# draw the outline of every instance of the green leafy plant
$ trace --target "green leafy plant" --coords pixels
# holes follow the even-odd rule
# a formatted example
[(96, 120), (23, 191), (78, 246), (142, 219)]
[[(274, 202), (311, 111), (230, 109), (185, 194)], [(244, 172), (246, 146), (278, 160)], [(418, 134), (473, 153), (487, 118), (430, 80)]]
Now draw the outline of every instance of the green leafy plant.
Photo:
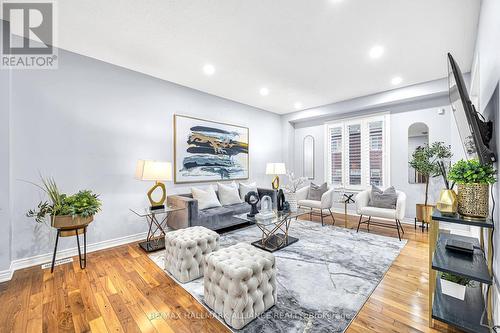
[(44, 222), (47, 215), (54, 216), (63, 216), (70, 215), (74, 217), (89, 217), (94, 215), (101, 210), (101, 202), (98, 195), (88, 190), (84, 190), (70, 196), (60, 192), (53, 178), (41, 178), (42, 185), (31, 183), (38, 187), (46, 193), (49, 199), (48, 201), (43, 201), (38, 203), (37, 208), (29, 210), (26, 215), (28, 217), (34, 218), (36, 222), (40, 223)]
[[(430, 145), (426, 144), (423, 146), (417, 147), (413, 154), (409, 165), (425, 177), (426, 181), (425, 194), (425, 204), (427, 207), (428, 199), (428, 190), (430, 177), (443, 176), (443, 172), (444, 164), (443, 160), (451, 158), (453, 155), (451, 151), (451, 146), (443, 144), (445, 142), (435, 142)], [(444, 185), (447, 185), (446, 180)]]
[(463, 276), (458, 275), (451, 273), (446, 272), (442, 272), (441, 274), (440, 272), (440, 277), (445, 280), (465, 286), (473, 287), (475, 286), (472, 280)]
[(491, 164), (482, 164), (477, 160), (460, 160), (453, 165), (450, 170), (448, 174), (448, 179), (455, 183), (462, 184), (471, 184), (475, 183), (484, 184), (492, 184), (496, 182), (496, 171)]

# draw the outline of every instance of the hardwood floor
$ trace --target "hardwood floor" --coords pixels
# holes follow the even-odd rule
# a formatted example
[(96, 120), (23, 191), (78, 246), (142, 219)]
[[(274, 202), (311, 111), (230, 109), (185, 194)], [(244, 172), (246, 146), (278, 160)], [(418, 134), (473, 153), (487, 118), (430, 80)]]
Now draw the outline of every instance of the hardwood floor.
[[(0, 332), (178, 332), (228, 332), (224, 325), (209, 315), (208, 311), (157, 267), (135, 243), (88, 254), (88, 264), (85, 270), (79, 269), (77, 256), (73, 263), (57, 266), (53, 275), (49, 269), (42, 270), (39, 266), (16, 271), (11, 281), (0, 284)], [(436, 321), (434, 329), (427, 328), (428, 309), (427, 302), (428, 270), (427, 254), (428, 248), (427, 233), (404, 224), (406, 232), (404, 236), (408, 243), (349, 327), (346, 332), (457, 332)], [(371, 226), (371, 232), (396, 237), (396, 230)], [(351, 216), (348, 227), (353, 229), (357, 224), (356, 218)], [(336, 215), (338, 225), (343, 225), (343, 215)]]

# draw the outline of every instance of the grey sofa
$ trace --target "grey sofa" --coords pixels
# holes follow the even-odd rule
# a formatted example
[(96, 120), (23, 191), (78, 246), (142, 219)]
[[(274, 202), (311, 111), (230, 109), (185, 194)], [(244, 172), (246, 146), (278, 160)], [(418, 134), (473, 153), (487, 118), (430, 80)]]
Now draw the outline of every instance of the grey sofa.
[[(237, 214), (246, 213), (250, 212), (250, 205), (245, 202), (239, 204), (210, 208), (202, 210), (198, 210), (198, 204), (197, 200), (193, 199), (191, 194), (181, 194), (179, 195), (171, 195), (167, 197), (168, 205), (184, 208), (186, 208), (180, 211), (173, 212), (168, 221), (168, 226), (175, 229), (180, 229), (195, 226), (203, 226), (212, 230), (218, 230), (240, 224), (246, 223), (244, 220), (232, 217)], [(258, 188), (258, 193), (261, 198), (265, 195), (269, 195), (276, 206), (276, 194), (275, 190)]]

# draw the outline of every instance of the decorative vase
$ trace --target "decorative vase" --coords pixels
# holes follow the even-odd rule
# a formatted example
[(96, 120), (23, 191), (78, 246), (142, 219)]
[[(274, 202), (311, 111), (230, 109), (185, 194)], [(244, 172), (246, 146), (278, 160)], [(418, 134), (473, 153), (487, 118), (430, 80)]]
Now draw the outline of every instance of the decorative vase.
[(289, 203), (290, 211), (292, 212), (296, 212), (298, 209), (297, 198), (296, 193), (295, 193), (289, 192), (291, 193), (286, 193), (285, 196), (286, 201)]
[(441, 278), (440, 280), (441, 284), (441, 289), (442, 293), (455, 298), (459, 299), (463, 301), (465, 298), (466, 286), (455, 283)]
[(436, 207), (442, 214), (447, 215), (452, 215), (456, 213), (458, 205), (457, 196), (454, 190), (444, 189), (440, 191), (440, 196), (436, 204)]
[(458, 213), (464, 216), (474, 218), (485, 219), (489, 214), (489, 184), (481, 184), (474, 183), (470, 184), (458, 184)]
[(434, 207), (433, 205), (416, 204), (416, 215), (417, 221), (428, 223), (430, 223), (431, 220)]

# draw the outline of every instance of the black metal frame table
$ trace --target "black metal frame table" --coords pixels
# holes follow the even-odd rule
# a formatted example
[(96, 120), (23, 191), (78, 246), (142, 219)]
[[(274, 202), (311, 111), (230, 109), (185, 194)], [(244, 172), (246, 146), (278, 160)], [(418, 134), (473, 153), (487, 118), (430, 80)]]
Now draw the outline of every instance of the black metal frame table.
[[(166, 233), (165, 230), (167, 227), (168, 220), (171, 215), (170, 213), (184, 209), (182, 208), (171, 206), (167, 206), (167, 207), (160, 209), (151, 210), (150, 208), (136, 209), (131, 209), (129, 210), (138, 216), (146, 218), (149, 227), (147, 237), (145, 241), (139, 243), (139, 245), (144, 251), (148, 252), (152, 252), (164, 249), (165, 247), (165, 242), (164, 237)], [(162, 215), (161, 219), (157, 218)]]
[[(261, 229), (262, 233), (261, 239), (251, 243), (252, 245), (267, 251), (270, 252), (274, 252), (298, 241), (299, 239), (288, 234), (292, 219), (296, 219), (302, 215), (309, 214), (309, 211), (304, 209), (299, 209), (295, 212), (274, 212), (277, 214), (273, 218), (265, 220), (259, 220), (254, 217), (248, 217), (246, 213), (242, 214), (234, 215), (235, 218), (238, 218), (257, 225)], [(283, 233), (279, 233), (280, 230)]]
[[(82, 269), (86, 268), (86, 237), (87, 225), (78, 225), (80, 226), (71, 227), (57, 228), (57, 233), (52, 260), (51, 267), (51, 273), (53, 273), (54, 269), (58, 242), (61, 232), (74, 231), (76, 236), (77, 242), (78, 251), (80, 268)], [(83, 235), (84, 247), (83, 251), (84, 253), (82, 258), (80, 242), (79, 237), (79, 230), (83, 230)]]

